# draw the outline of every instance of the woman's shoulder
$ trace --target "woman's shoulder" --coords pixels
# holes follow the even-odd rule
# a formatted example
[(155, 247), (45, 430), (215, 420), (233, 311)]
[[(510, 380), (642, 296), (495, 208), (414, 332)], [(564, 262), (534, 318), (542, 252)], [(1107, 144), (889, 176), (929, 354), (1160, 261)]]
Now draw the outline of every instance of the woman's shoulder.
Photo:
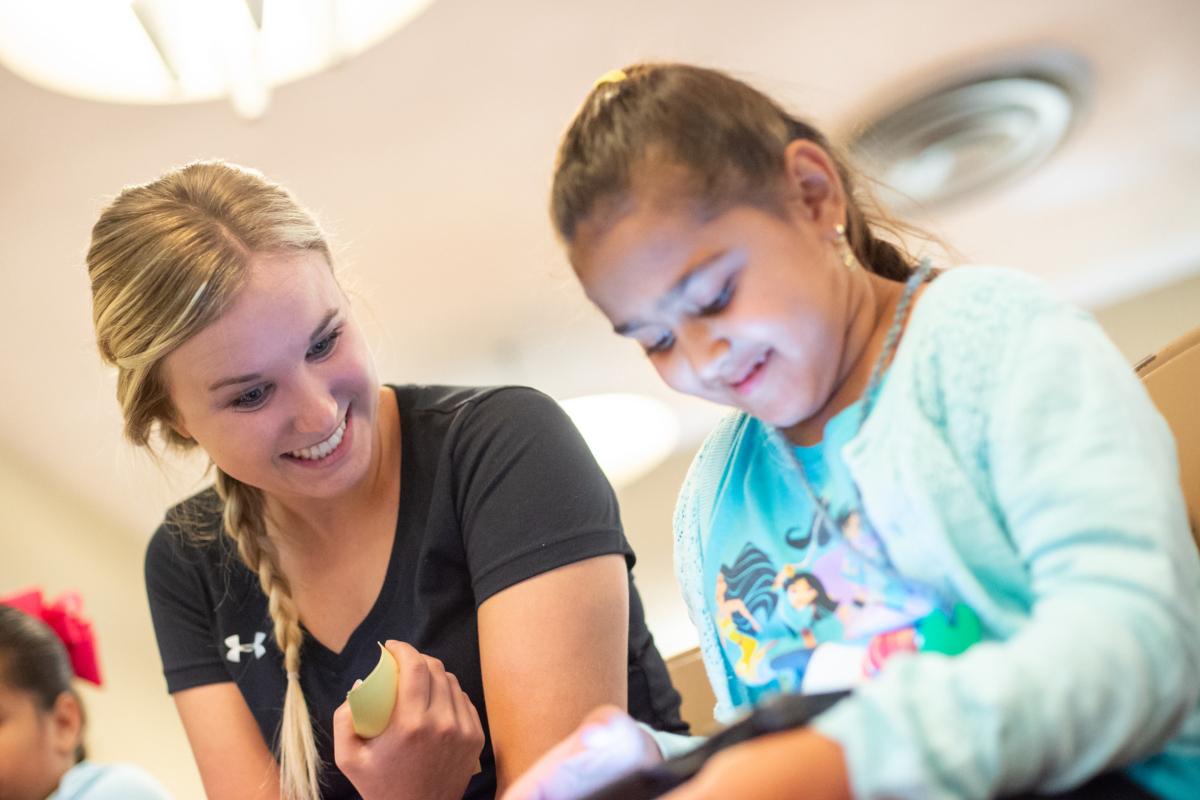
[(531, 411), (541, 411), (558, 408), (556, 402), (544, 392), (531, 387), (519, 385), (466, 386), (456, 385), (389, 384), (402, 411), (408, 413), (442, 415), (481, 414), (502, 419), (514, 414), (520, 416)]
[(166, 512), (163, 520), (150, 538), (146, 554), (147, 565), (160, 564), (165, 561), (176, 562), (195, 562), (199, 560), (210, 560), (215, 561), (228, 558), (232, 552), (232, 547), (223, 533), (223, 504), (214, 487), (210, 486), (170, 507)]

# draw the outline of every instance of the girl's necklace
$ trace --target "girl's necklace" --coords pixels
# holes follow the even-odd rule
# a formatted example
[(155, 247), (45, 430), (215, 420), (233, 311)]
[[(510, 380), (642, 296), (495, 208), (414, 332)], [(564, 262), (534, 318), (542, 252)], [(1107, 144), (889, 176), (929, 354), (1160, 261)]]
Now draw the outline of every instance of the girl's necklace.
[[(896, 348), (916, 290), (932, 276), (931, 262), (927, 258), (921, 260), (920, 264), (906, 282), (903, 293), (898, 303), (880, 355), (872, 368), (866, 389), (862, 398), (858, 429), (862, 427), (873, 406), (883, 373)], [(773, 432), (779, 448), (789, 456), (789, 462), (797, 473), (819, 519), (819, 524), (835, 535), (840, 531), (830, 518), (822, 501), (807, 475), (805, 469), (794, 448), (781, 431), (776, 428)], [(858, 501), (860, 524), (868, 524)]]

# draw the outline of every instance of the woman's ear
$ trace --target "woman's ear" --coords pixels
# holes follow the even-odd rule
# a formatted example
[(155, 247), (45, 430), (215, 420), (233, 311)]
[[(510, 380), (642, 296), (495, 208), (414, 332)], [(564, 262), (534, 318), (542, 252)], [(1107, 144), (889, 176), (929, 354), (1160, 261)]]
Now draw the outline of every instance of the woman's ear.
[(193, 438), (188, 431), (181, 420), (175, 419), (174, 418), (167, 421), (166, 423), (175, 434), (184, 439), (189, 440)]
[(797, 201), (791, 204), (795, 211), (822, 229), (832, 230), (837, 224), (845, 224), (846, 206), (844, 188), (835, 163), (831, 155), (817, 143), (800, 138), (789, 143), (785, 150), (786, 177), (791, 194)]
[(83, 712), (80, 698), (72, 691), (63, 691), (57, 698), (50, 713), (51, 738), (56, 754), (68, 759), (70, 763), (74, 763), (75, 754), (83, 735)]

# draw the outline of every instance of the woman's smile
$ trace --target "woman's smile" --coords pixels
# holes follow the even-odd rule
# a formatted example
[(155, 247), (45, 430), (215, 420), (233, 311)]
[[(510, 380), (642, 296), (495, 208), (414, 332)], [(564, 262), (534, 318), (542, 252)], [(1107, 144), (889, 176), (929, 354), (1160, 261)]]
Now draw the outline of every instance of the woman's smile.
[(351, 410), (348, 406), (346, 413), (336, 430), (326, 439), (308, 447), (284, 453), (283, 458), (290, 462), (307, 469), (330, 467), (340, 462), (351, 448), (353, 441), (353, 427), (351, 423)]

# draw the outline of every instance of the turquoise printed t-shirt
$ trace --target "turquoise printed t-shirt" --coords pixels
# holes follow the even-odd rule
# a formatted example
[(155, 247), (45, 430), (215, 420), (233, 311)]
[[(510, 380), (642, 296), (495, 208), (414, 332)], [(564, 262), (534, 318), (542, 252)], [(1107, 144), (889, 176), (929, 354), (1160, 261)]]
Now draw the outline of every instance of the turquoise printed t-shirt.
[[(839, 451), (857, 432), (862, 410), (860, 401), (843, 410), (827, 423), (822, 443), (809, 447), (793, 447), (752, 419), (726, 465), (714, 513), (711, 538), (706, 545), (704, 585), (726, 665), (731, 700), (735, 706), (749, 705), (777, 692), (814, 693), (848, 689), (877, 674), (887, 659), (898, 653), (928, 650), (958, 653), (979, 639), (979, 624), (969, 609), (943, 602), (930, 587), (904, 578), (890, 564), (885, 547), (861, 513), (857, 492)], [(818, 514), (796, 470), (782, 447), (791, 447), (824, 507)]]

